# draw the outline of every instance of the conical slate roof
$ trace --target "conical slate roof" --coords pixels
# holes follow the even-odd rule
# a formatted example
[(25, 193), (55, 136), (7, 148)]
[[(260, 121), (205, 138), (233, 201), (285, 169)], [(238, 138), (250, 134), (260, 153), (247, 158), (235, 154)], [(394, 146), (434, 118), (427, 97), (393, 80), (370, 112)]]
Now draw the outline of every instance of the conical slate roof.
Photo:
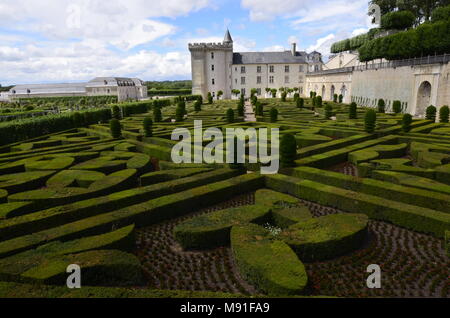
[(227, 43), (233, 43), (233, 41), (230, 33), (228, 29), (227, 29), (224, 39), (224, 41), (222, 42)]

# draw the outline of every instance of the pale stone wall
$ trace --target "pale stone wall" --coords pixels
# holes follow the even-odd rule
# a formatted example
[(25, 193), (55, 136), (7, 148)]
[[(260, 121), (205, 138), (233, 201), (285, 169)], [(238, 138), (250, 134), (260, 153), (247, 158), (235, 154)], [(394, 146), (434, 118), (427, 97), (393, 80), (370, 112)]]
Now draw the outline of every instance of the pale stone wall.
[(304, 92), (304, 96), (309, 97), (311, 92), (315, 92), (322, 97), (323, 100), (328, 101), (332, 101), (335, 94), (340, 95), (341, 93), (344, 97), (343, 102), (346, 103), (350, 103), (352, 94), (352, 72), (347, 72), (345, 73), (336, 73), (332, 74), (320, 75), (308, 74), (306, 80), (306, 91)]
[[(232, 65), (232, 89), (236, 89), (240, 90), (245, 89), (246, 97), (250, 96), (251, 90), (253, 88), (261, 90), (261, 97), (266, 95), (265, 88), (278, 89), (282, 87), (304, 89), (308, 65), (309, 64), (303, 63), (301, 64), (242, 64)], [(245, 84), (241, 84), (241, 78), (245, 77)], [(270, 66), (274, 66), (274, 72), (270, 72)], [(289, 65), (289, 72), (285, 72), (285, 67)], [(241, 67), (245, 67), (245, 73), (241, 73)], [(261, 79), (261, 83), (257, 83), (257, 79), (260, 75)], [(261, 68), (261, 73), (257, 72), (259, 65)], [(270, 77), (273, 76), (273, 83), (270, 82)], [(288, 76), (289, 81), (286, 83), (286, 76)], [(277, 92), (278, 96), (280, 96), (280, 92)]]

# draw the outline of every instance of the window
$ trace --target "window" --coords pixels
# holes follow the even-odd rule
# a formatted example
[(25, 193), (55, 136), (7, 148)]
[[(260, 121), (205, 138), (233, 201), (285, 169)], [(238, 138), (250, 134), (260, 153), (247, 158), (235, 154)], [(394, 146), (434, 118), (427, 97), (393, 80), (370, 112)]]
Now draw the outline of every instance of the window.
[(214, 59), (214, 52), (211, 52), (211, 59)]
[(215, 92), (212, 92), (212, 97), (215, 97)]
[(261, 88), (257, 88), (257, 95), (260, 96), (261, 94)]
[(298, 81), (299, 83), (303, 83), (303, 77), (304, 76), (300, 75)]
[(215, 85), (215, 79), (212, 79), (212, 85)]
[(289, 83), (289, 76), (285, 76), (285, 83)]
[(272, 73), (274, 73), (274, 67), (272, 64), (269, 68), (269, 72)]
[(289, 67), (287, 64), (285, 67), (285, 72), (288, 73), (289, 73)]
[(269, 79), (269, 83), (272, 84), (274, 83), (274, 76), (270, 76)]
[(241, 74), (242, 74), (246, 73), (246, 69), (245, 66), (242, 66), (241, 69)]
[(257, 66), (257, 73), (261, 73), (262, 71), (262, 70), (261, 66)]
[(245, 77), (241, 77), (241, 85), (245, 85)]
[(315, 72), (319, 71), (319, 66), (317, 65), (314, 66), (314, 71), (317, 71)]
[(238, 79), (236, 77), (235, 82), (236, 85), (238, 83)]
[(241, 91), (241, 96), (245, 96), (246, 95), (246, 91), (245, 88), (242, 88)]
[(302, 73), (304, 72), (304, 67), (305, 66), (301, 65), (299, 67), (299, 72), (303, 72)]
[(261, 76), (257, 76), (257, 84), (261, 84), (262, 80), (261, 81)]
[(215, 70), (215, 66), (213, 64), (211, 67), (212, 72), (213, 71)]
[(235, 71), (237, 72), (237, 67), (235, 67)]

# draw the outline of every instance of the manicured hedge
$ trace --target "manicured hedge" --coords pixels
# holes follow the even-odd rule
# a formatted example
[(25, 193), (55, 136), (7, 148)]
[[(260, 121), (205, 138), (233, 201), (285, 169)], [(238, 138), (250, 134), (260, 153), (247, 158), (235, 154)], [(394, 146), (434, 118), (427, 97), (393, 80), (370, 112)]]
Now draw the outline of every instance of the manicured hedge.
[(50, 259), (58, 259), (60, 256), (90, 251), (100, 249), (104, 250), (109, 249), (118, 249), (124, 251), (131, 251), (135, 248), (134, 225), (132, 225), (104, 234), (86, 237), (79, 239), (62, 243), (57, 241), (44, 245), (38, 248), (20, 253), (0, 260), (0, 279), (4, 280), (21, 282), (20, 275), (29, 270)]
[(443, 238), (445, 230), (450, 230), (450, 214), (426, 208), (420, 207), (382, 198), (382, 197), (356, 192), (308, 180), (302, 180), (292, 177), (277, 175), (265, 176), (267, 187), (274, 190), (290, 194), (300, 198), (328, 206), (335, 207), (344, 211), (355, 213), (363, 213), (367, 215), (371, 218), (390, 222), (399, 226), (414, 230), (420, 232), (433, 234), (434, 236)]
[(259, 289), (273, 296), (284, 295), (297, 295), (302, 293), (307, 285), (308, 279), (305, 267), (292, 250), (287, 244), (279, 240), (273, 240), (269, 231), (257, 225), (251, 224), (233, 227), (231, 231), (231, 244), (234, 257), (239, 270), (246, 280)]
[[(0, 242), (0, 257), (11, 255), (30, 249), (51, 241), (58, 240), (64, 241), (77, 238), (88, 235), (94, 235), (106, 232), (113, 226), (125, 226), (134, 223), (138, 226), (145, 226), (155, 224), (165, 220), (184, 215), (200, 208), (218, 203), (231, 198), (236, 195), (247, 192), (253, 191), (263, 186), (264, 180), (262, 176), (254, 174), (247, 174), (227, 180), (188, 190), (178, 193), (164, 196), (139, 204), (128, 206), (121, 209), (87, 218), (81, 220), (38, 232), (35, 228), (27, 233), (34, 233), (6, 241)], [(97, 211), (90, 211), (90, 214), (101, 213)], [(81, 217), (78, 213), (75, 218)], [(49, 227), (47, 223), (44, 227)]]
[(384, 58), (389, 60), (402, 59), (447, 53), (450, 46), (450, 38), (447, 36), (450, 31), (450, 20), (445, 21), (440, 21), (433, 23), (425, 23), (414, 29), (371, 40), (362, 45), (359, 49), (359, 58), (361, 62)]
[(61, 256), (56, 259), (52, 259), (44, 260), (39, 266), (32, 268), (21, 275), (24, 282), (33, 283), (38, 283), (65, 286), (68, 275), (66, 271), (67, 267), (72, 264), (78, 264), (82, 269), (82, 284), (89, 286), (136, 286), (143, 285), (144, 281), (140, 263), (136, 256), (131, 254), (116, 250), (97, 250)]
[(0, 240), (10, 239), (18, 236), (44, 230), (53, 227), (85, 218), (125, 207), (129, 205), (137, 204), (147, 200), (187, 190), (194, 187), (198, 187), (210, 183), (218, 182), (239, 175), (239, 171), (229, 169), (225, 168), (189, 177), (188, 177), (140, 188), (127, 190), (70, 204), (63, 205), (27, 215), (7, 220), (0, 221)]
[(279, 236), (281, 239), (292, 248), (302, 261), (306, 262), (319, 261), (334, 258), (357, 249), (361, 247), (367, 234), (368, 217), (363, 214), (349, 214), (334, 214), (321, 217), (303, 220), (291, 226)]
[(143, 186), (165, 182), (178, 179), (180, 178), (184, 178), (203, 173), (208, 172), (212, 170), (212, 168), (189, 168), (185, 169), (166, 170), (154, 172), (151, 172), (140, 177), (140, 185)]
[(101, 121), (105, 121), (111, 119), (111, 111), (108, 107), (107, 109), (99, 109), (82, 112), (83, 120), (81, 123), (77, 122), (75, 113), (68, 113), (57, 115), (45, 116), (34, 118), (24, 119), (19, 121), (15, 121), (4, 123), (0, 123), (0, 145), (4, 145), (13, 143), (24, 140), (30, 139), (51, 133), (63, 131), (81, 126), (95, 124)]
[(224, 246), (228, 246), (230, 242), (230, 232), (232, 227), (236, 225), (250, 223), (263, 224), (269, 222), (271, 209), (263, 205), (252, 205), (227, 209), (195, 217), (184, 222), (175, 227), (174, 232), (175, 238), (184, 249), (206, 249)]

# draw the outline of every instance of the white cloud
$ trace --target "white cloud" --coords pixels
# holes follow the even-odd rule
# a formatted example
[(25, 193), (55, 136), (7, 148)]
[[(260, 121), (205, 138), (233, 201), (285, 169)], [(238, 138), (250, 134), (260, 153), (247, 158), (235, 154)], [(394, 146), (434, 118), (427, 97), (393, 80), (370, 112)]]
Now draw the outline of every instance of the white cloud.
[(272, 46), (266, 47), (261, 51), (266, 52), (278, 52), (287, 50), (282, 46), (280, 45), (274, 45)]
[(0, 7), (0, 26), (21, 31), (38, 33), (49, 39), (58, 40), (81, 39), (96, 39), (115, 46), (125, 50), (170, 34), (175, 31), (175, 26), (154, 20), (154, 18), (163, 17), (175, 18), (209, 6), (209, 0), (170, 0), (160, 1), (130, 0), (126, 1), (116, 0), (110, 0), (106, 3), (102, 0), (42, 0), (38, 1), (24, 0), (2, 0)]
[(299, 41), (298, 37), (294, 36), (290, 36), (288, 39), (288, 43), (290, 44), (297, 43), (295, 44), (299, 45)]
[(318, 39), (315, 44), (314, 44), (310, 46), (305, 50), (308, 52), (317, 51), (325, 55), (329, 54), (331, 46), (335, 41), (336, 37), (334, 34), (330, 34), (326, 36)]

